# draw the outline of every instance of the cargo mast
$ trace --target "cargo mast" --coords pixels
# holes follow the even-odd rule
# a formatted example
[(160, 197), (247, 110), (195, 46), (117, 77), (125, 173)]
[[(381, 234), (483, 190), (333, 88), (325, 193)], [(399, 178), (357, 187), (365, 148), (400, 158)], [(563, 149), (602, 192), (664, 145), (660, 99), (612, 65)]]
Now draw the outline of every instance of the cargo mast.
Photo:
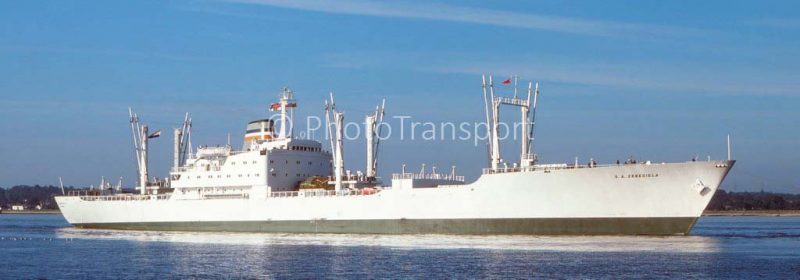
[(152, 138), (156, 138), (160, 136), (161, 132), (160, 129), (151, 134), (149, 132), (148, 126), (140, 124), (138, 115), (133, 112), (131, 108), (129, 108), (129, 113), (130, 119), (135, 152), (136, 153), (138, 176), (138, 188), (141, 194), (147, 194), (148, 176), (148, 140)]
[[(499, 124), (500, 120), (500, 107), (503, 105), (516, 106), (521, 108), (521, 144), (520, 161), (519, 166), (524, 168), (534, 165), (537, 160), (532, 148), (533, 132), (535, 122), (536, 106), (538, 95), (538, 82), (533, 90), (533, 82), (529, 82), (528, 87), (527, 96), (525, 99), (518, 97), (516, 86), (518, 77), (514, 76), (514, 83), (515, 85), (513, 97), (504, 97), (494, 93), (493, 78), (490, 74), (488, 85), (489, 91), (487, 95), (486, 77), (484, 74), (482, 86), (485, 102), (485, 109), (489, 142), (489, 154), (491, 165), (491, 170), (498, 170), (502, 161), (500, 154)], [(531, 117), (531, 109), (533, 109), (533, 120)], [(508, 80), (502, 84), (511, 83)], [(530, 102), (533, 97), (533, 103)]]
[(490, 139), (491, 137), (491, 168), (496, 171), (499, 167), (501, 159), (500, 155), (499, 138), (499, 112), (501, 103), (499, 102), (499, 98), (495, 96), (493, 85), (493, 80), (492, 76), (489, 76), (489, 84), (490, 94), (492, 105), (492, 109), (491, 113), (492, 117)]
[(381, 105), (375, 109), (374, 114), (366, 116), (365, 122), (366, 130), (365, 128), (367, 150), (366, 153), (366, 174), (367, 180), (374, 180), (377, 176), (377, 162), (381, 132), (380, 134), (381, 123), (383, 122), (385, 103), (385, 99), (383, 99)]
[(189, 136), (191, 133), (191, 118), (189, 117), (189, 113), (186, 113), (182, 127), (174, 129), (174, 145), (173, 168), (178, 168), (184, 165), (186, 160), (188, 140)]
[(344, 171), (343, 148), (343, 124), (344, 114), (335, 110), (335, 104), (333, 94), (330, 92), (330, 106), (325, 106), (326, 120), (326, 124), (329, 132), (331, 125), (330, 121), (332, 118), (335, 131), (335, 134), (331, 134), (332, 142), (334, 171), (335, 191), (340, 191), (342, 188), (342, 178)]

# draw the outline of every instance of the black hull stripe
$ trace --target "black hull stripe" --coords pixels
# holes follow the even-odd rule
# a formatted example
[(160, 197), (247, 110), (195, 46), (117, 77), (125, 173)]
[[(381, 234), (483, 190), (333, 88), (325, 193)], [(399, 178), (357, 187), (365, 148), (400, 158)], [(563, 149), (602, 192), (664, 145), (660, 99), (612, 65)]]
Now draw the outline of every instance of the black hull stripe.
[(317, 220), (295, 221), (230, 221), (208, 222), (158, 222), (136, 223), (90, 223), (74, 224), (79, 228), (135, 230), (182, 231), (245, 232), (297, 233), (344, 233), (367, 234), (454, 234), (477, 235), (687, 235), (698, 218), (686, 217), (669, 217), (667, 218), (542, 218), (520, 219), (413, 219), (385, 220)]

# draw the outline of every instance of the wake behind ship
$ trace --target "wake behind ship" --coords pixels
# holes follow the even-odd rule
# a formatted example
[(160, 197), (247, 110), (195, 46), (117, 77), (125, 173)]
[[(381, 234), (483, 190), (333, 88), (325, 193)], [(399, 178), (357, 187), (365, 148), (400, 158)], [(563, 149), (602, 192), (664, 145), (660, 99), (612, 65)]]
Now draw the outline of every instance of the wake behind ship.
[[(592, 161), (588, 164), (540, 164), (532, 149), (538, 87), (528, 83), (527, 98), (496, 95), (491, 77), (483, 83), (490, 165), (476, 181), (468, 183), (452, 169), (448, 174), (426, 169), (408, 173), (404, 166), (386, 185), (377, 177), (378, 155), (384, 110), (383, 104), (365, 119), (367, 162), (363, 173), (344, 169), (343, 113), (336, 110), (332, 94), (324, 109), (330, 152), (318, 141), (294, 138), (289, 120), (297, 106), (292, 90), (284, 89), (278, 102), (271, 104), (269, 110), (280, 112), (278, 120), (262, 119), (247, 123), (242, 150), (233, 150), (231, 145), (193, 148), (191, 141), (191, 120), (187, 114), (183, 126), (174, 130), (174, 161), (169, 177), (159, 180), (148, 177), (148, 140), (158, 136), (159, 132), (151, 134), (135, 113), (130, 114), (139, 176), (138, 193), (123, 193), (104, 182), (99, 188), (55, 197), (66, 220), (78, 228), (144, 230), (316, 233), (435, 234), (620, 235), (687, 235), (736, 161), (729, 159), (670, 163), (630, 160), (624, 163), (600, 165)], [(516, 107), (521, 113), (523, 136), (519, 161), (510, 165), (500, 156), (499, 117), (502, 106)]]

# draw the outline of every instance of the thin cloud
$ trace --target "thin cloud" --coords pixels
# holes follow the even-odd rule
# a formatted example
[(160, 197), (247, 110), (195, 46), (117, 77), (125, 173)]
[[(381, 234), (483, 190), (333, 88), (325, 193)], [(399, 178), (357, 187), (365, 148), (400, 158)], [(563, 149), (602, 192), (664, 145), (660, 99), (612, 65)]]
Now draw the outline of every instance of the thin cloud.
[(744, 71), (724, 71), (718, 67), (683, 63), (677, 65), (673, 63), (667, 64), (650, 61), (631, 61), (610, 63), (601, 61), (576, 61), (565, 57), (521, 55), (521, 59), (510, 62), (505, 59), (482, 53), (415, 53), (393, 52), (355, 52), (325, 55), (322, 65), (326, 67), (365, 70), (371, 68), (399, 68), (431, 73), (477, 75), (491, 73), (502, 75), (515, 74), (543, 81), (586, 86), (591, 86), (640, 91), (734, 95), (769, 95), (798, 96), (800, 86), (791, 75), (770, 74), (765, 76), (761, 70), (755, 68)]
[(753, 21), (752, 20), (752, 24), (759, 26), (774, 28), (787, 29), (800, 29), (800, 19), (776, 18), (771, 19), (764, 19)]
[(417, 19), (456, 22), (506, 27), (541, 30), (581, 35), (612, 37), (617, 37), (634, 35), (655, 36), (675, 36), (696, 35), (704, 33), (695, 29), (679, 28), (657, 25), (597, 20), (591, 20), (563, 17), (530, 14), (515, 12), (476, 8), (462, 7), (450, 5), (423, 2), (415, 3), (391, 1), (387, 2), (378, 2), (358, 0), (333, 1), (311, 0), (220, 0), (224, 2), (258, 5), (317, 12), (382, 17)]
[(38, 53), (58, 53), (84, 55), (98, 55), (113, 56), (163, 60), (180, 61), (194, 61), (209, 60), (206, 58), (173, 54), (132, 50), (110, 49), (73, 48), (48, 47), (30, 46), (6, 45), (0, 45), (0, 52), (29, 52)]

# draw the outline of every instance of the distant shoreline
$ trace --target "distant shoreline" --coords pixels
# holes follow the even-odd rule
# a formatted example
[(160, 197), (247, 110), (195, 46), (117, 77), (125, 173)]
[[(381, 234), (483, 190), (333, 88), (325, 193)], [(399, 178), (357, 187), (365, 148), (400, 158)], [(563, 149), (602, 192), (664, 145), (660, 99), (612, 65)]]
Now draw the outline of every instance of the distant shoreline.
[(706, 210), (702, 216), (767, 216), (771, 217), (786, 216), (800, 216), (800, 210), (739, 210), (717, 211), (712, 211)]
[(3, 209), (1, 213), (0, 214), (4, 215), (7, 214), (61, 214), (60, 210), (11, 210)]

